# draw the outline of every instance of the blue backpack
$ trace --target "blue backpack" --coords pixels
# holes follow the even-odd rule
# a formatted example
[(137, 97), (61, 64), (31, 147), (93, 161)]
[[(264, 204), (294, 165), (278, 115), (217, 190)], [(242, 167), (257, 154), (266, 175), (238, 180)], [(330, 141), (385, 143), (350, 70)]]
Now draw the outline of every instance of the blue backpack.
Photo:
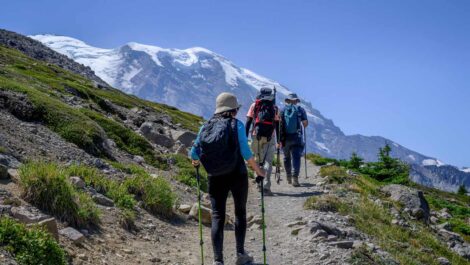
[(295, 105), (287, 105), (284, 110), (283, 114), (283, 118), (285, 125), (285, 129), (287, 134), (296, 134), (300, 132), (298, 131), (301, 131), (300, 121), (301, 113), (299, 108), (301, 108), (299, 106)]

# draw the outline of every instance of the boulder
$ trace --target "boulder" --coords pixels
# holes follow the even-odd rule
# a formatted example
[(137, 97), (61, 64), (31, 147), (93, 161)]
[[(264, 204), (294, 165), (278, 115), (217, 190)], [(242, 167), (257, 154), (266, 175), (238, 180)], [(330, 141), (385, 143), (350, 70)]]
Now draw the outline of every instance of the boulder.
[(147, 139), (153, 143), (167, 148), (171, 148), (174, 144), (174, 142), (172, 138), (168, 135), (167, 130), (163, 125), (158, 124), (151, 122), (144, 122), (141, 126), (139, 130), (142, 135)]
[(16, 169), (20, 167), (21, 163), (15, 158), (12, 156), (5, 154), (0, 154), (0, 165), (2, 165), (7, 168), (12, 168)]
[(71, 184), (75, 187), (79, 189), (81, 189), (85, 188), (86, 184), (85, 183), (81, 178), (76, 176), (73, 176), (69, 178)]
[(189, 131), (171, 130), (171, 134), (174, 141), (178, 141), (180, 142), (187, 148), (192, 146), (194, 140), (196, 139), (197, 135), (194, 133)]
[(419, 220), (423, 220), (425, 223), (429, 223), (430, 213), (430, 208), (428, 203), (424, 196), (423, 192), (412, 188), (401, 185), (395, 184), (390, 184), (392, 185), (387, 185), (381, 188), (381, 190), (385, 195), (389, 196), (391, 200), (398, 202), (405, 206), (405, 210), (407, 207), (409, 213), (414, 217)]
[(97, 193), (93, 195), (92, 198), (95, 203), (105, 206), (110, 207), (114, 206), (114, 201), (109, 198), (99, 193)]
[(30, 224), (37, 223), (41, 221), (49, 218), (50, 217), (42, 213), (37, 209), (33, 207), (20, 206), (18, 207), (12, 207), (11, 210), (12, 216), (19, 221), (26, 224)]
[(78, 244), (82, 243), (85, 239), (84, 235), (75, 229), (71, 227), (67, 227), (59, 231), (59, 234), (65, 237), (73, 242), (73, 243)]

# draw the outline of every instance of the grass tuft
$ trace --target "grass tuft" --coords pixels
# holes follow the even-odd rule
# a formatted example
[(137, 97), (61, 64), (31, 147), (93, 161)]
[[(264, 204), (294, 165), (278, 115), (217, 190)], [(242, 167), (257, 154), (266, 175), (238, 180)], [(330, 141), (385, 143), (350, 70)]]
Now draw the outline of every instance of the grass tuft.
[(337, 212), (340, 208), (342, 205), (338, 197), (331, 195), (324, 195), (322, 196), (318, 196), (320, 197), (313, 196), (309, 198), (305, 201), (304, 206), (305, 209), (316, 210), (324, 212)]
[[(174, 161), (174, 163), (178, 169), (177, 174), (173, 177), (178, 181), (191, 187), (197, 187), (196, 170), (192, 165), (190, 159), (182, 155), (178, 154), (176, 155), (172, 155), (170, 159)], [(207, 193), (208, 185), (208, 177), (206, 172), (202, 166), (199, 169), (201, 180), (201, 190)]]
[(324, 177), (328, 177), (328, 181), (331, 183), (336, 183), (340, 184), (345, 182), (349, 176), (344, 168), (337, 166), (333, 165), (331, 166), (325, 166), (320, 169), (320, 175)]
[(164, 179), (160, 177), (154, 178), (147, 174), (140, 174), (133, 177), (125, 180), (124, 184), (129, 192), (133, 194), (138, 198), (142, 200), (144, 208), (145, 208), (150, 212), (154, 214), (160, 215), (164, 217), (171, 217), (173, 214), (173, 207), (176, 201), (176, 196), (171, 187), (170, 183)]
[(100, 220), (99, 216), (99, 212), (89, 195), (81, 191), (76, 191), (69, 182), (65, 171), (56, 164), (41, 162), (31, 162), (23, 165), (20, 169), (20, 185), (22, 189), (24, 199), (44, 211), (55, 216), (59, 219), (67, 222), (76, 227), (88, 227), (98, 225)]

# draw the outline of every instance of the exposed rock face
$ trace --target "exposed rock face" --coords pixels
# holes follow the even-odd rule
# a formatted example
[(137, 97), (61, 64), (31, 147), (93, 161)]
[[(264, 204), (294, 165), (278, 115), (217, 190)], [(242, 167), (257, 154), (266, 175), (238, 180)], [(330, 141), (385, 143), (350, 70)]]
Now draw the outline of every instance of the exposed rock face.
[(381, 191), (391, 198), (393, 200), (401, 203), (408, 211), (414, 217), (427, 223), (429, 222), (430, 212), (429, 204), (424, 197), (423, 192), (412, 188), (396, 184), (391, 184), (381, 188)]
[(460, 185), (464, 185), (468, 189), (470, 189), (470, 173), (452, 166), (448, 165), (438, 165), (419, 166), (413, 165), (411, 168), (410, 177), (412, 181), (422, 184), (429, 187), (433, 187), (439, 189), (447, 191), (456, 192)]

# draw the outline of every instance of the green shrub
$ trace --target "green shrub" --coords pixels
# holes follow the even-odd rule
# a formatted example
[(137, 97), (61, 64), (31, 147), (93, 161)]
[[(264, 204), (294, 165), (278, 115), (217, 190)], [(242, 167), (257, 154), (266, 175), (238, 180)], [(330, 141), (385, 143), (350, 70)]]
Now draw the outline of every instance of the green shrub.
[(359, 157), (354, 151), (352, 154), (349, 162), (348, 165), (349, 168), (358, 170), (363, 164), (363, 158)]
[(65, 173), (58, 165), (52, 163), (38, 162), (32, 162), (23, 165), (20, 169), (20, 185), (23, 191), (23, 197), (29, 202), (44, 211), (55, 216), (59, 219), (67, 222), (76, 227), (87, 227), (99, 224), (99, 215), (98, 210), (90, 197), (86, 194), (80, 191), (76, 191), (69, 182)]
[(388, 144), (384, 147), (379, 149), (378, 162), (372, 162), (365, 164), (365, 166), (360, 168), (360, 172), (378, 180), (387, 183), (397, 184), (408, 185), (410, 184), (409, 177), (409, 166), (398, 159), (392, 158), (390, 154), (391, 148)]
[(305, 209), (316, 210), (326, 212), (330, 211), (331, 212), (336, 212), (342, 207), (342, 203), (340, 201), (338, 197), (331, 195), (326, 195), (322, 196), (313, 196), (309, 198), (305, 201), (304, 206)]
[(28, 228), (12, 219), (3, 216), (0, 220), (0, 246), (4, 248), (15, 256), (16, 261), (21, 265), (47, 265), (51, 264), (58, 265), (67, 264), (65, 253), (64, 251), (50, 234), (42, 229), (36, 227)]
[(173, 207), (176, 201), (176, 196), (172, 190), (170, 183), (164, 179), (160, 177), (154, 178), (147, 174), (141, 174), (125, 180), (125, 184), (129, 192), (137, 196), (137, 198), (141, 199), (143, 203), (145, 208), (151, 213), (160, 215), (165, 217), (169, 217), (173, 215)]
[(330, 158), (326, 158), (321, 156), (317, 154), (307, 154), (307, 159), (308, 159), (314, 164), (318, 166), (322, 166), (325, 165), (329, 163), (333, 163), (335, 165), (339, 165), (339, 161), (335, 159)]
[(320, 169), (320, 175), (324, 177), (328, 177), (328, 181), (331, 183), (344, 183), (348, 177), (348, 175), (345, 169), (344, 168), (333, 165), (334, 166), (325, 166)]
[(465, 195), (467, 194), (467, 190), (465, 186), (464, 185), (460, 185), (457, 192), (459, 195)]
[[(197, 187), (196, 170), (192, 165), (191, 160), (183, 155), (178, 154), (176, 155), (172, 155), (171, 158), (174, 162), (177, 168), (177, 174), (173, 177), (178, 181), (191, 187)], [(199, 169), (201, 180), (201, 190), (207, 193), (208, 185), (208, 179), (207, 174), (202, 165)]]
[(5, 148), (1, 146), (0, 147), (0, 153), (6, 153), (7, 152), (6, 148)]

